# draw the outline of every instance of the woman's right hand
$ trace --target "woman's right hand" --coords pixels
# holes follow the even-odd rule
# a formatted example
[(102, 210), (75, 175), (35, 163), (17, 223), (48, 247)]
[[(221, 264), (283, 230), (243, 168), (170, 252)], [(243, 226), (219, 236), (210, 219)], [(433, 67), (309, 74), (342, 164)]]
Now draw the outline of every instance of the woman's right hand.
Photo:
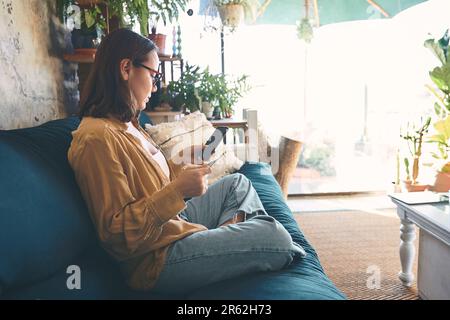
[(178, 192), (185, 198), (195, 197), (203, 195), (206, 191), (207, 187), (205, 176), (211, 173), (211, 168), (207, 165), (195, 165), (189, 164), (184, 166), (177, 177), (173, 182)]

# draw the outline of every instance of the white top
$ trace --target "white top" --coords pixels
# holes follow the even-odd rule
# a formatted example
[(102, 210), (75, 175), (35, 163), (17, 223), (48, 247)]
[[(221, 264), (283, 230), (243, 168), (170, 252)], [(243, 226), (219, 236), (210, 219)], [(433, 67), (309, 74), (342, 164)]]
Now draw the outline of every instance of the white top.
[(126, 122), (128, 129), (126, 130), (140, 140), (142, 147), (152, 156), (152, 157), (159, 165), (164, 173), (169, 179), (170, 177), (170, 170), (168, 166), (167, 162), (162, 152), (150, 143), (150, 142), (134, 125), (130, 122)]

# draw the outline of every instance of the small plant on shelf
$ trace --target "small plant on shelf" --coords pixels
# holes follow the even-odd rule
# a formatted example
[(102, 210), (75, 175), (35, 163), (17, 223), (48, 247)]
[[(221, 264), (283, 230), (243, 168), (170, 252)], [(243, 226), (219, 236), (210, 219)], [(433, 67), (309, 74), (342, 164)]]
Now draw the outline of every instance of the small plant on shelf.
[(86, 49), (96, 48), (99, 44), (102, 36), (106, 33), (107, 27), (107, 21), (103, 14), (100, 2), (98, 1), (86, 1), (64, 0), (58, 0), (57, 7), (61, 22), (65, 24), (72, 33), (72, 44), (75, 49), (81, 48)]
[(186, 68), (183, 74), (179, 80), (170, 82), (167, 88), (168, 94), (172, 96), (173, 100), (173, 105), (175, 109), (184, 110), (188, 109), (192, 112), (198, 110), (202, 107), (200, 106), (201, 102), (198, 92), (199, 83), (201, 76), (200, 67), (192, 65), (186, 65)]
[(233, 79), (229, 76), (221, 74), (212, 74), (207, 67), (204, 71), (198, 66), (187, 65), (186, 70), (183, 75), (179, 80), (169, 82), (168, 91), (174, 98), (174, 104), (178, 107), (180, 106), (188, 108), (190, 111), (201, 110), (200, 105), (203, 102), (209, 102), (213, 107), (218, 109), (222, 116), (227, 117), (231, 117), (234, 111), (234, 107), (237, 103), (251, 88), (248, 82), (248, 76), (244, 75)]

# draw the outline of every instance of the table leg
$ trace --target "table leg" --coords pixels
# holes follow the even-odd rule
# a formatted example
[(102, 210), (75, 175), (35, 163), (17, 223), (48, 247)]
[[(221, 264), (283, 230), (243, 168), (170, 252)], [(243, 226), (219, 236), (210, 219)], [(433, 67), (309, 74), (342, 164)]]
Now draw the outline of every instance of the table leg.
[(415, 228), (414, 224), (406, 218), (401, 219), (400, 236), (401, 241), (399, 250), (402, 270), (399, 274), (399, 278), (405, 286), (411, 286), (414, 279), (414, 276), (412, 272), (412, 269), (415, 256), (415, 250), (414, 241), (416, 236), (415, 233)]

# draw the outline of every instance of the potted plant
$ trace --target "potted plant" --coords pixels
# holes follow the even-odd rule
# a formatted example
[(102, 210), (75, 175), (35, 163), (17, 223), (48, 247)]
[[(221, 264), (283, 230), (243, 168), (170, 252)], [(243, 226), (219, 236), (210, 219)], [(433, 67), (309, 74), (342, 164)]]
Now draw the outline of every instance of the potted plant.
[(186, 65), (186, 69), (180, 79), (176, 81), (170, 81), (167, 90), (168, 94), (173, 97), (173, 107), (179, 110), (184, 110), (188, 109), (192, 112), (201, 109), (201, 101), (198, 90), (200, 80), (201, 76), (200, 67), (191, 65)]
[(230, 79), (230, 77), (226, 75), (220, 74), (215, 75), (210, 73), (207, 67), (201, 74), (200, 80), (199, 93), (205, 107), (208, 111), (208, 116), (212, 117), (211, 111), (216, 108), (215, 117), (217, 119), (223, 117), (230, 118), (234, 112), (233, 108), (240, 98), (251, 89), (247, 82), (248, 76), (244, 75), (235, 79)]
[(420, 184), (418, 180), (420, 164), (420, 160), (422, 153), (422, 145), (424, 141), (424, 137), (428, 130), (429, 126), (431, 122), (431, 117), (427, 117), (424, 122), (421, 116), (421, 123), (417, 128), (414, 123), (411, 127), (409, 123), (407, 125), (406, 132), (400, 134), (400, 137), (404, 139), (407, 143), (408, 151), (413, 161), (412, 172), (412, 176), (410, 176), (410, 161), (406, 156), (404, 160), (405, 165), (405, 169), (407, 174), (406, 180), (404, 182), (405, 187), (409, 192), (422, 191), (430, 187), (425, 184)]
[[(139, 21), (140, 27), (140, 33), (146, 35), (148, 32), (148, 20), (149, 14), (148, 5), (146, 0), (131, 0), (127, 1), (119, 0), (104, 0), (104, 3), (106, 3), (112, 20), (116, 21), (116, 27), (127, 27), (131, 28), (135, 25), (136, 21)], [(147, 33), (142, 31), (147, 30)]]
[[(192, 111), (197, 110), (201, 110), (207, 114), (207, 117), (211, 117), (211, 109), (215, 109), (216, 114), (213, 118), (231, 117), (233, 113), (233, 108), (240, 98), (252, 88), (247, 82), (248, 76), (244, 75), (232, 80), (228, 76), (221, 74), (212, 74), (208, 68), (201, 70), (199, 66), (195, 66), (187, 65), (186, 70), (178, 81), (171, 81), (168, 86), (168, 91), (174, 98), (174, 105), (178, 107), (182, 106), (187, 107)], [(204, 104), (204, 108), (199, 106)]]
[(218, 105), (219, 100), (218, 98), (222, 93), (224, 89), (220, 80), (218, 76), (210, 73), (208, 66), (201, 74), (199, 86), (199, 94), (202, 100), (202, 111), (208, 119), (212, 119), (213, 115), (214, 107)]
[(252, 88), (248, 83), (248, 75), (243, 75), (234, 79), (229, 79), (224, 75), (219, 75), (219, 80), (223, 87), (223, 95), (219, 96), (219, 107), (224, 117), (228, 118), (232, 117), (234, 111), (234, 107), (239, 100)]
[(100, 1), (92, 0), (87, 1), (73, 0), (60, 0), (57, 2), (58, 12), (59, 12), (61, 21), (68, 26), (68, 28), (71, 32), (71, 41), (76, 53), (95, 54), (95, 48), (99, 45), (101, 38), (105, 32), (106, 28), (106, 20), (102, 13), (100, 6)]
[(310, 19), (308, 18), (304, 18), (299, 22), (297, 24), (297, 35), (300, 40), (304, 40), (307, 43), (311, 43), (312, 39), (313, 39), (314, 33), (313, 26)]
[(188, 0), (149, 0), (150, 7), (148, 13), (147, 22), (150, 17), (151, 25), (151, 34), (149, 34), (148, 30), (148, 26), (146, 26), (147, 29), (141, 31), (143, 35), (147, 35), (157, 45), (160, 50), (160, 53), (165, 54), (165, 46), (166, 36), (165, 34), (157, 33), (157, 26), (160, 21), (162, 21), (165, 27), (168, 23), (172, 23), (178, 20), (179, 14), (185, 10), (188, 2)]
[(144, 36), (149, 36), (149, 19), (154, 23), (153, 27), (156, 34), (156, 25), (161, 19), (165, 25), (169, 22), (171, 23), (177, 20), (180, 12), (184, 11), (187, 4), (188, 0), (131, 0), (127, 1), (119, 0), (103, 0), (108, 6), (111, 15), (116, 17), (119, 21), (119, 26), (122, 27), (128, 26), (126, 20), (132, 28), (138, 20), (140, 27), (140, 33)]
[(429, 39), (425, 41), (425, 47), (429, 48), (438, 59), (441, 65), (434, 68), (429, 74), (435, 86), (427, 85), (427, 87), (436, 98), (434, 109), (438, 119), (433, 125), (435, 131), (433, 135), (426, 141), (437, 145), (437, 154), (435, 151), (432, 155), (437, 161), (437, 172), (433, 190), (439, 192), (446, 192), (450, 190), (450, 164), (448, 159), (450, 132), (450, 58), (448, 29), (442, 38), (436, 41), (435, 39)]
[(250, 24), (255, 22), (258, 17), (264, 12), (266, 8), (269, 4), (271, 0), (265, 0), (263, 4), (258, 0), (214, 0), (214, 4), (217, 8), (223, 26), (228, 27), (232, 30), (236, 29), (240, 25), (245, 21)]

